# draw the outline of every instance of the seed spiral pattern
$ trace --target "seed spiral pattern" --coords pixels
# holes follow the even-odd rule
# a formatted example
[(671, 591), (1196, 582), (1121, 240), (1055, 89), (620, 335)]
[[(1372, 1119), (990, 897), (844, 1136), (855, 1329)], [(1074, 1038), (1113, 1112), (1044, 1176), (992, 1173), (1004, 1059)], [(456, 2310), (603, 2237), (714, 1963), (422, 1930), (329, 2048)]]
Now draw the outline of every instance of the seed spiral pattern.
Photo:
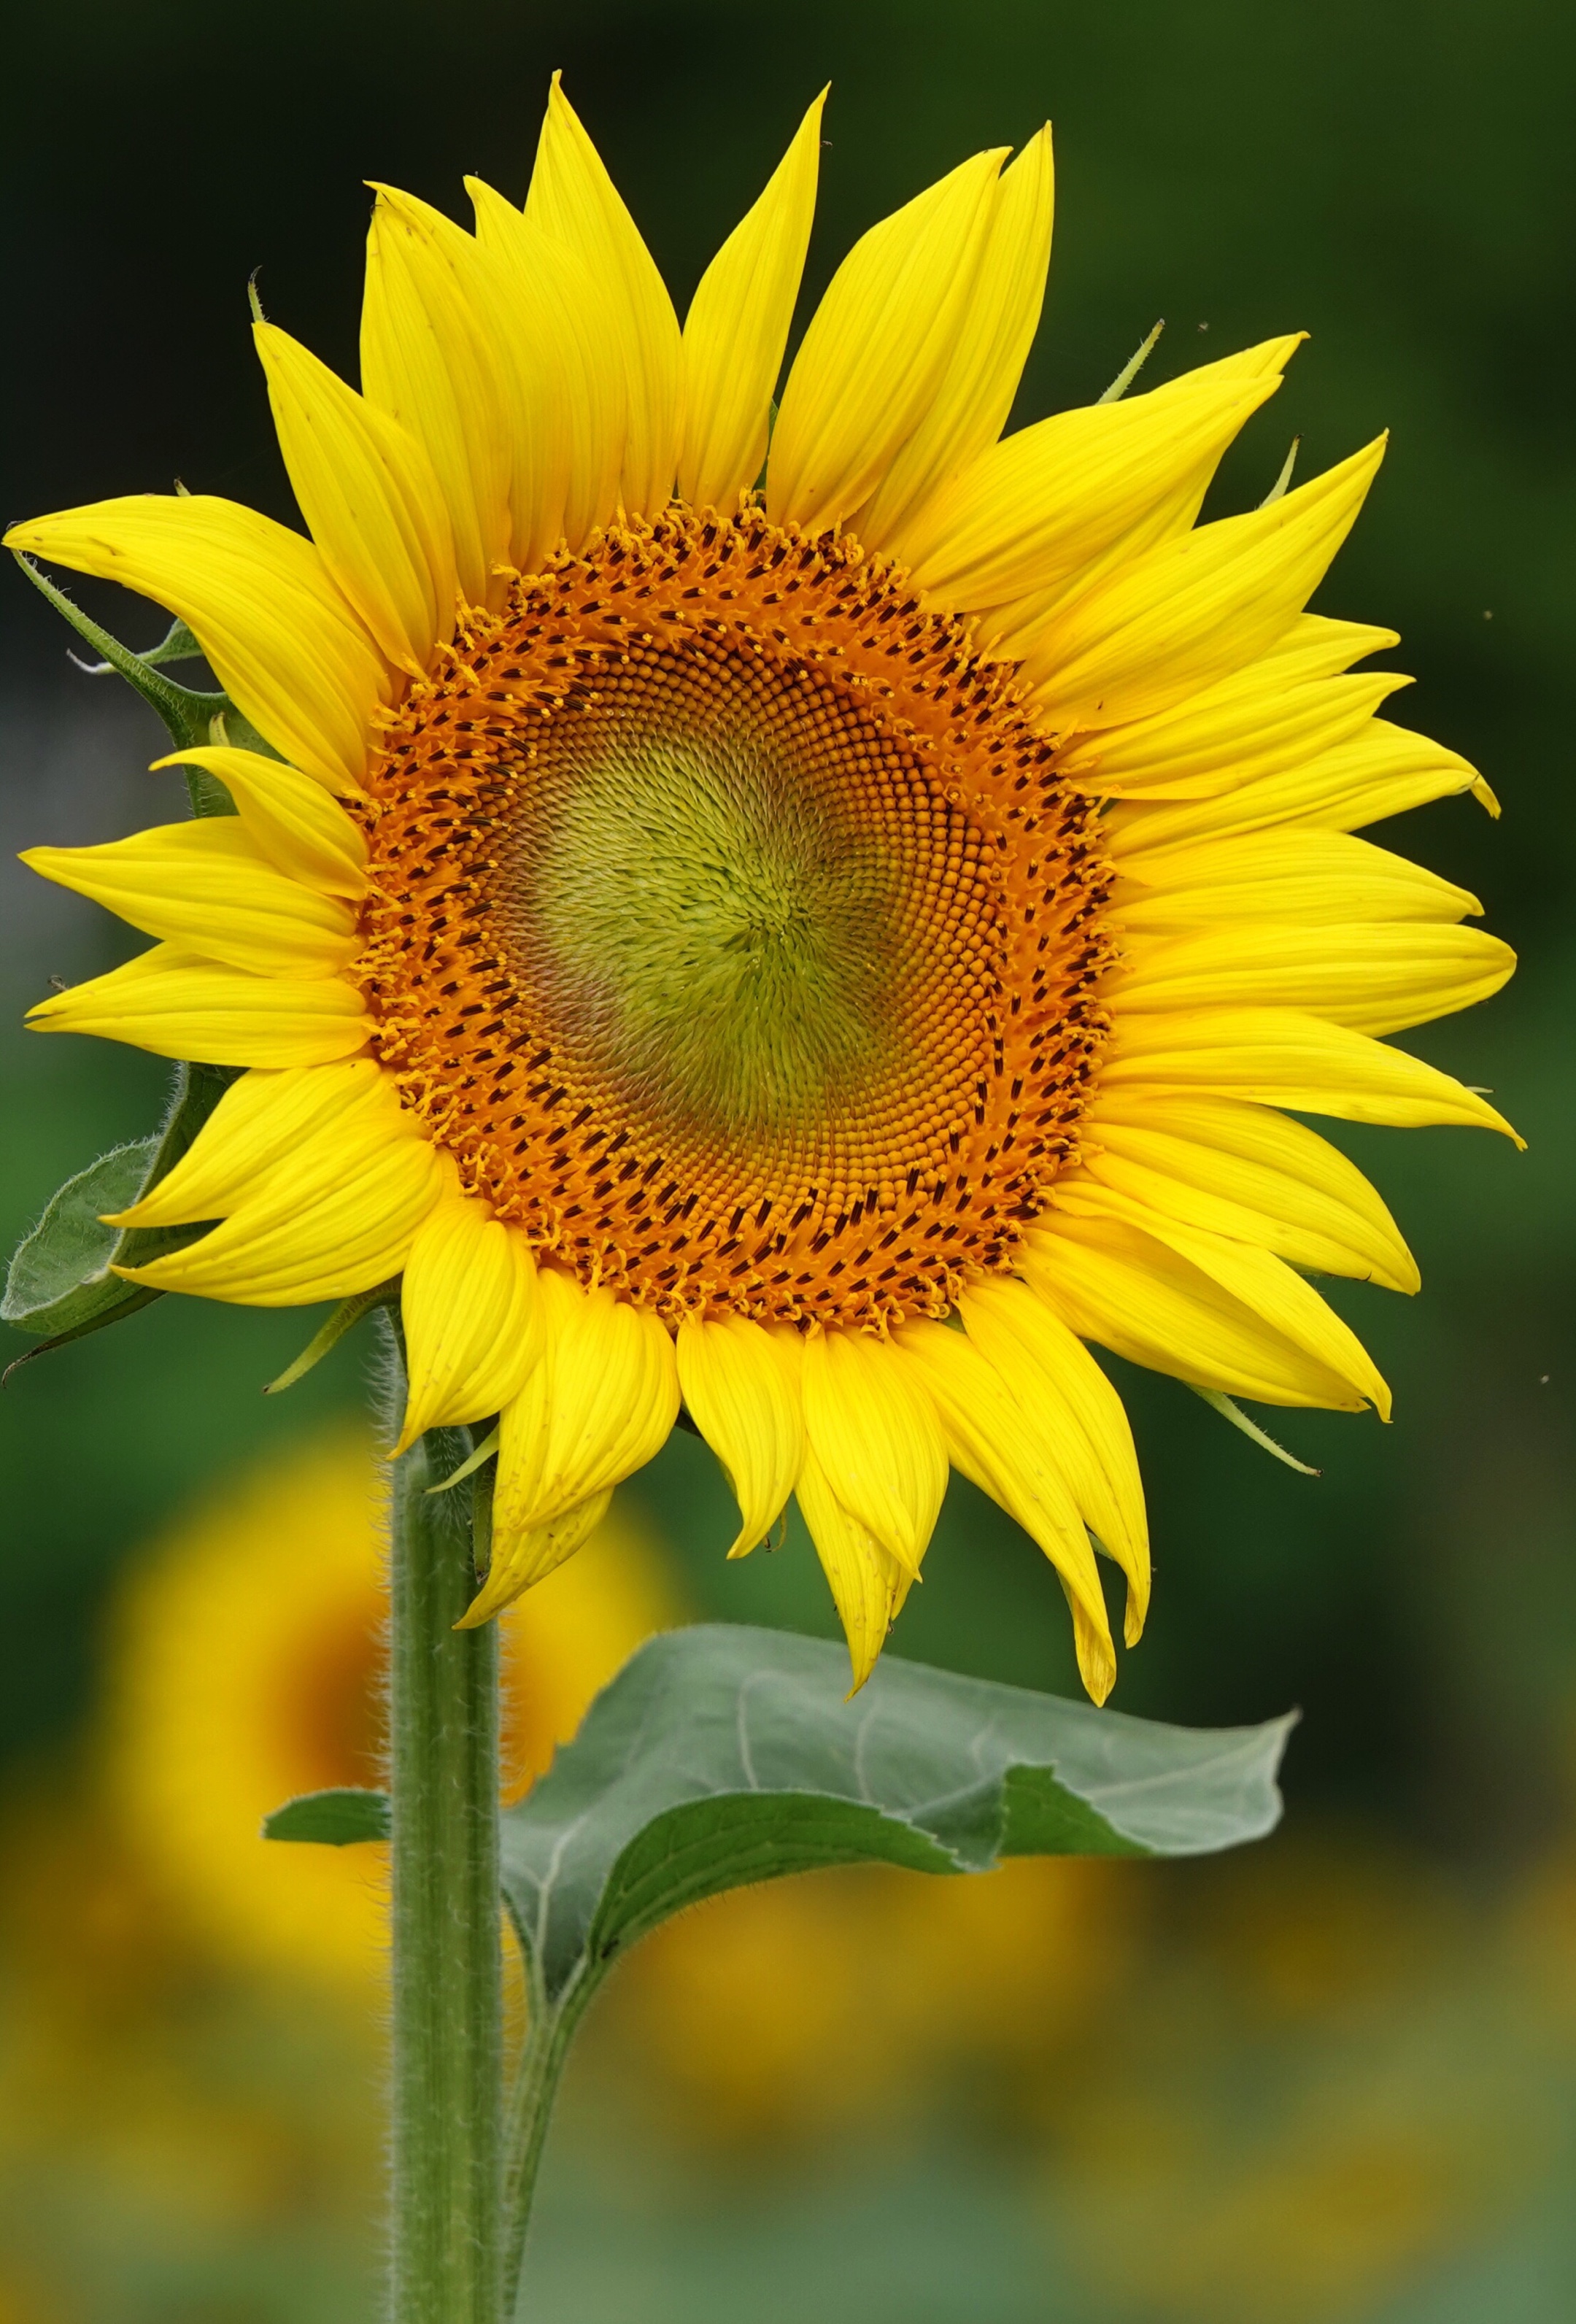
[(650, 528), (613, 530), (513, 586), (500, 614), (474, 613), (385, 727), (369, 782), (373, 892), (359, 974), (376, 1022), (376, 1050), (466, 1185), (575, 1269), (676, 1319), (720, 1313), (874, 1328), (945, 1309), (972, 1276), (1002, 1268), (1070, 1155), (1106, 1028), (1096, 989), (1112, 954), (1101, 912), (1110, 883), (1094, 815), (962, 622), (925, 611), (900, 571), (847, 537), (808, 539), (747, 510), (733, 520), (678, 510)]

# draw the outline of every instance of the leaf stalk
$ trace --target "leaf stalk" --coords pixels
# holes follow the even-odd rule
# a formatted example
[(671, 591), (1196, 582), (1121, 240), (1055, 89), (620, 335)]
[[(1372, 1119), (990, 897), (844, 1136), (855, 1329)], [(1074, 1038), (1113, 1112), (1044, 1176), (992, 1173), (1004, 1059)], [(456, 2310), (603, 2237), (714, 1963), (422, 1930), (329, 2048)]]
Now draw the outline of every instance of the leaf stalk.
[[(580, 2020), (602, 1978), (588, 1968), (554, 2004), (548, 2002), (539, 1977), (531, 1976), (528, 2028), (511, 2089), (505, 2139), (506, 2153), (504, 2208), (506, 2224), (503, 2264), (504, 2318), (515, 2317), (533, 2200), (548, 2126), (567, 2057)], [(530, 1957), (522, 1941), (521, 1950), (529, 1967)]]

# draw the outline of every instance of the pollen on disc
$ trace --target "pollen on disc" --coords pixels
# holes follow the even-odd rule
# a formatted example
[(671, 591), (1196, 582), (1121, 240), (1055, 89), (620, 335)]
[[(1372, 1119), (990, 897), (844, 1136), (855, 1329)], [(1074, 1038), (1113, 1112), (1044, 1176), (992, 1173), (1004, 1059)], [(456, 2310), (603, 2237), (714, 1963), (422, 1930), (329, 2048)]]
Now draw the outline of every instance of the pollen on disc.
[(645, 530), (612, 532), (515, 586), (501, 614), (475, 614), (388, 726), (369, 785), (373, 894), (361, 973), (382, 1058), (466, 1184), (565, 1262), (673, 1319), (719, 1313), (884, 1328), (909, 1314), (942, 1314), (969, 1278), (1003, 1267), (1071, 1154), (1107, 1026), (1095, 990), (1112, 953), (1103, 915), (1110, 880), (1092, 807), (1057, 775), (1054, 753), (957, 622), (925, 613), (900, 573), (846, 539), (809, 540), (751, 512), (731, 520), (682, 512)]

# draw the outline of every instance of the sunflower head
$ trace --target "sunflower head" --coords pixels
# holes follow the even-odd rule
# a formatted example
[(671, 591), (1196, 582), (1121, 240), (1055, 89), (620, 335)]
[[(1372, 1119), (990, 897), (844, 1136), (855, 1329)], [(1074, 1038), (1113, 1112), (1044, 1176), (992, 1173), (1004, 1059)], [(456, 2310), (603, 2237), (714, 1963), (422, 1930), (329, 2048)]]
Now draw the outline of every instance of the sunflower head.
[(1130, 1644), (1148, 1599), (1143, 1502), (1126, 1417), (1087, 1340), (1225, 1397), (1386, 1411), (1388, 1394), (1359, 1342), (1305, 1279), (1316, 1270), (1415, 1287), (1414, 1265), (1381, 1201), (1341, 1154), (1280, 1109), (1390, 1122), (1502, 1122), (1481, 1097), (1377, 1038), (1483, 998), (1511, 966), (1467, 893), (1352, 835), (1403, 808), (1484, 784), (1461, 759), (1375, 715), (1400, 679), (1352, 668), (1395, 636), (1304, 613), (1377, 469), (1381, 443), (1247, 513), (1195, 522), (1216, 463), (1299, 344), (1285, 335), (1168, 383), (1002, 432), (1040, 312), (1053, 212), (1050, 138), (974, 156), (863, 235), (805, 329), (771, 420), (815, 203), (821, 100), (701, 281), (684, 325), (589, 139), (555, 81), (524, 208), (473, 180), (474, 232), (393, 189), (376, 189), (356, 392), (266, 320), (255, 336), (307, 537), (207, 496), (124, 499), (14, 528), (10, 544), (140, 589), (184, 618), (270, 756), (217, 739), (180, 755), (223, 781), (237, 813), (28, 859), (161, 940), (126, 967), (40, 1004), (32, 1021), (243, 1069), (187, 1156), (122, 1217), (129, 1224), (217, 1223), (185, 1249), (129, 1272), (147, 1285), (271, 1305), (347, 1297), (400, 1275), (410, 1380), (402, 1443), (434, 1424), (499, 1420), (493, 1561), (468, 1618), (481, 1621), (572, 1553), (686, 1405), (736, 1489), (742, 1555), (797, 1493), (864, 1678), (920, 1565), (952, 1466), (993, 1494), (1047, 1552), (1068, 1593), (1085, 1683), (1102, 1699), (1116, 1667), (1096, 1550), (1124, 1572)]
[(390, 724), (366, 782), (377, 802), (361, 981), (404, 1102), (456, 1160), (462, 1183), (591, 1282), (604, 1282), (671, 1323), (737, 1314), (759, 1322), (884, 1330), (915, 1314), (944, 1316), (972, 1271), (1000, 1268), (1071, 1152), (1106, 1019), (1094, 988), (1113, 954), (1099, 908), (1111, 884), (1091, 801), (1055, 777), (1050, 748), (957, 618), (926, 612), (901, 572), (845, 538), (814, 539), (747, 507), (729, 518), (677, 508), (636, 532), (620, 526), (512, 591), (497, 618), (474, 617)]

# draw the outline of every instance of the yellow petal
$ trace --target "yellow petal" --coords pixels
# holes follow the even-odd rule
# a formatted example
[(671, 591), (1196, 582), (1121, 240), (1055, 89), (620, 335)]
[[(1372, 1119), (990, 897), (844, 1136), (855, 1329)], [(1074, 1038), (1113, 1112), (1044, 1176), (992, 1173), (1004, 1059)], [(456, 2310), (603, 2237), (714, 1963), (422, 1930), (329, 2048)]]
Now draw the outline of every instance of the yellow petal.
[(683, 329), (683, 430), (677, 473), (679, 495), (693, 504), (731, 513), (741, 492), (753, 484), (766, 460), (770, 401), (777, 384), (802, 273), (816, 201), (824, 89), (811, 105), (787, 153), (762, 194), (713, 259), (696, 290)]
[[(1191, 466), (1177, 466), (1162, 490), (1124, 528), (1107, 534), (1101, 546), (1092, 544), (1074, 568), (1062, 573), (1049, 585), (1012, 599), (994, 613), (987, 630), (987, 650), (993, 658), (1018, 659), (1034, 651), (1042, 634), (1087, 598), (1099, 594), (1161, 545), (1187, 533), (1194, 523), (1225, 446), (1214, 441)], [(1162, 406), (1199, 394), (1235, 393), (1257, 386), (1258, 396), (1270, 390), (1305, 335), (1293, 334), (1265, 343), (1215, 364), (1203, 366), (1150, 393)]]
[[(238, 1102), (226, 1117), (220, 1151), (207, 1146), (208, 1173), (235, 1180), (243, 1155), (250, 1166), (222, 1204), (223, 1215), (249, 1234), (263, 1226), (286, 1225), (295, 1211), (311, 1206), (324, 1193), (353, 1185), (369, 1164), (392, 1145), (410, 1140), (427, 1143), (420, 1119), (401, 1106), (393, 1079), (380, 1070), (369, 1084), (335, 1068), (319, 1068), (300, 1078), (309, 1085), (304, 1093), (290, 1088), (297, 1076), (261, 1074), (256, 1098), (249, 1104), (234, 1091)], [(180, 1199), (180, 1215), (188, 1220), (205, 1214), (192, 1210), (191, 1181), (186, 1180)], [(284, 1124), (293, 1119), (299, 1126), (288, 1143), (281, 1142)], [(147, 1207), (159, 1210), (157, 1188)], [(269, 1084), (286, 1084), (270, 1094)], [(173, 1215), (171, 1197), (164, 1207)]]
[(622, 289), (594, 281), (581, 261), (480, 180), (466, 180), (476, 212), (478, 243), (495, 268), (496, 300), (490, 310), (514, 395), (518, 444), (513, 480), (514, 560), (521, 573), (535, 571), (561, 539), (576, 552), (614, 515), (628, 429), (629, 389), (623, 364), (608, 355), (616, 339)]
[(469, 604), (480, 606), (502, 603), (502, 588), (494, 570), (505, 559), (511, 538), (510, 485), (512, 463), (495, 355), (477, 315), (475, 292), (480, 262), (475, 241), (444, 215), (397, 189), (379, 185), (370, 231), (361, 336), (363, 389), (368, 401), (398, 421), (427, 454), (448, 512), (458, 587)]
[[(182, 1198), (135, 1206), (143, 1219), (149, 1211), (190, 1214), (195, 1185), (224, 1204), (225, 1219), (201, 1242), (134, 1272), (133, 1279), (250, 1304), (292, 1305), (364, 1289), (400, 1271), (411, 1232), (444, 1185), (438, 1158), (416, 1117), (401, 1107), (392, 1080), (379, 1072), (371, 1083), (349, 1074), (247, 1077), (221, 1102), (184, 1177)], [(243, 1165), (249, 1165), (238, 1191), (235, 1180)]]
[(1239, 1300), (1241, 1305), (1369, 1402), (1387, 1420), (1391, 1410), (1390, 1391), (1360, 1342), (1305, 1277), (1263, 1246), (1244, 1243), (1213, 1231), (1184, 1225), (1167, 1212), (1096, 1184), (1086, 1183), (1069, 1190), (1066, 1214), (1081, 1222), (1122, 1221), (1175, 1252)]
[(547, 1524), (519, 1533), (500, 1532), (494, 1520), (491, 1562), (486, 1582), (456, 1628), (463, 1630), (479, 1627), (563, 1563), (589, 1539), (607, 1511), (613, 1494), (604, 1490)]
[(214, 816), (145, 830), (122, 841), (76, 849), (37, 848), (24, 852), (20, 860), (44, 877), (100, 903), (138, 929), (205, 954), (209, 959), (265, 977), (327, 976), (348, 964), (361, 947), (348, 906), (285, 876), (264, 862), (237, 817)]
[(512, 247), (514, 236), (526, 237), (521, 215), (483, 180), (466, 179), (476, 217), (475, 268), (470, 288), (475, 312), (493, 350), (511, 453), (509, 561), (522, 574), (538, 572), (562, 536), (570, 478), (572, 394), (585, 392), (578, 368), (579, 339), (567, 326), (567, 304), (554, 278), (565, 271), (561, 254), (538, 235), (529, 259), (521, 263)]
[(293, 1305), (350, 1296), (399, 1275), (406, 1262), (413, 1235), (442, 1189), (437, 1155), (424, 1137), (404, 1134), (350, 1156), (343, 1176), (301, 1167), (295, 1196), (285, 1208), (277, 1182), (263, 1199), (237, 1210), (189, 1249), (119, 1273), (143, 1285), (247, 1305)]
[(997, 173), (1004, 155), (1000, 150), (976, 155), (864, 235), (842, 263), (805, 334), (786, 386), (768, 466), (767, 510), (773, 523), (794, 521), (818, 531), (844, 520), (862, 505), (930, 410), (955, 352), (957, 326), (966, 308), (998, 200)]
[[(1212, 798), (1264, 777), (1285, 773), (1359, 736), (1387, 696), (1413, 681), (1397, 672), (1292, 674), (1273, 652), (1170, 711), (1080, 739), (1061, 761), (1063, 770), (1081, 788), (1101, 797), (1156, 800)], [(1380, 641), (1393, 641), (1388, 632), (1374, 632)]]
[(1442, 798), (1470, 791), (1493, 814), (1499, 812), (1492, 792), (1469, 761), (1424, 737), (1374, 717), (1349, 741), (1310, 760), (1260, 777), (1214, 797), (1170, 804), (1118, 805), (1104, 824), (1108, 844), (1125, 870), (1138, 853), (1272, 828), (1317, 828), (1349, 832)]
[(14, 526), (3, 545), (120, 584), (153, 599), (189, 625), (223, 687), (248, 719), (283, 756), (335, 790), (357, 790), (365, 762), (368, 728), (374, 708), (393, 699), (389, 669), (312, 544), (253, 511), (207, 495), (143, 495), (110, 501)]
[(498, 1413), (517, 1396), (541, 1352), (542, 1334), (538, 1314), (536, 1268), (530, 1247), (521, 1231), (493, 1217), (484, 1204), (458, 1189), (449, 1174), (448, 1186), (415, 1236), (403, 1272), (401, 1306), (407, 1349), (408, 1393), (401, 1433), (392, 1452), (401, 1452), (429, 1426), (466, 1424)]
[(326, 894), (357, 901), (366, 893), (367, 844), (361, 831), (335, 798), (309, 777), (279, 761), (231, 746), (207, 745), (172, 753), (152, 763), (154, 771), (176, 765), (195, 765), (217, 776), (232, 796), (243, 829), (259, 853), (279, 872)]
[[(1255, 667), (1281, 684), (1289, 685), (1349, 671), (1352, 664), (1377, 652), (1389, 650), (1400, 642), (1398, 633), (1387, 628), (1303, 613)], [(1194, 715), (1192, 706), (1184, 706), (1178, 715)]]
[(854, 521), (862, 540), (908, 560), (910, 530), (926, 527), (932, 502), (994, 444), (1006, 423), (1039, 320), (1050, 253), (1054, 201), (1054, 174), (1050, 128), (1047, 123), (1004, 172), (969, 295), (955, 317), (950, 356), (928, 406)]
[(579, 1502), (618, 1483), (650, 1461), (666, 1440), (677, 1414), (679, 1392), (671, 1336), (653, 1314), (602, 1288), (588, 1292), (554, 1267), (539, 1273), (539, 1307), (544, 1333), (544, 1356), (502, 1413), (493, 1521), (510, 1532), (523, 1532), (548, 1524)]
[(1251, 1009), (1122, 1016), (1100, 1073), (1102, 1092), (1166, 1090), (1235, 1097), (1298, 1111), (1406, 1127), (1449, 1123), (1496, 1128), (1521, 1144), (1508, 1124), (1477, 1093), (1423, 1061), (1368, 1037), (1315, 1017), (1286, 1010)]
[(1355, 1165), (1308, 1128), (1268, 1109), (1225, 1099), (1173, 1096), (1132, 1097), (1103, 1091), (1083, 1124), (1083, 1176), (1189, 1225), (1261, 1245), (1301, 1268), (1371, 1280), (1408, 1294), (1419, 1287), (1416, 1266), (1386, 1205)]
[(1258, 378), (1214, 380), (1180, 395), (1175, 385), (1119, 401), (1064, 411), (1018, 431), (983, 454), (934, 500), (905, 536), (900, 549), (919, 586), (966, 611), (981, 613), (1047, 588), (1120, 537), (1210, 458), (1217, 459), (1249, 416), (1280, 384), (1278, 373)]
[(1054, 1238), (1064, 1215), (1083, 1227), (1117, 1221), (1138, 1228), (1143, 1235), (1170, 1249), (1218, 1284), (1249, 1310), (1389, 1419), (1390, 1392), (1357, 1336), (1304, 1277), (1262, 1246), (1248, 1245), (1211, 1231), (1184, 1225), (1171, 1215), (1094, 1183), (1080, 1182), (1050, 1221)]
[(107, 1221), (116, 1226), (160, 1226), (203, 1221), (229, 1215), (257, 1191), (277, 1163), (314, 1144), (333, 1123), (385, 1104), (384, 1074), (374, 1059), (360, 1058), (339, 1064), (278, 1070), (255, 1069), (244, 1074), (225, 1092), (187, 1151), (159, 1183), (129, 1209)]
[(680, 334), (672, 303), (657, 266), (555, 73), (525, 208), (526, 220), (564, 245), (583, 266), (606, 305), (628, 383), (628, 434), (622, 470), (622, 498), (629, 513), (655, 517), (671, 499), (679, 444)]
[(1304, 343), (1309, 334), (1298, 331), (1259, 342), (1205, 364), (1194, 366), (1166, 385), (1180, 392), (1203, 383), (1230, 378), (1247, 378), (1282, 373), (1297, 348)]
[[(1028, 1281), (1074, 1332), (1142, 1365), (1200, 1386), (1273, 1404), (1360, 1410), (1374, 1388), (1354, 1388), (1350, 1379), (1258, 1311), (1276, 1305), (1267, 1284), (1246, 1263), (1237, 1272), (1258, 1294), (1253, 1305), (1183, 1252), (1123, 1220), (1056, 1214), (1054, 1231), (1034, 1230), (1027, 1236), (1021, 1264)], [(1242, 1250), (1242, 1259), (1279, 1272), (1315, 1305), (1322, 1305), (1309, 1286), (1267, 1253)]]
[(740, 1508), (741, 1528), (728, 1554), (731, 1559), (744, 1555), (767, 1536), (792, 1492), (803, 1457), (805, 1433), (800, 1397), (798, 1349), (795, 1334), (771, 1332), (740, 1316), (712, 1322), (687, 1320), (679, 1326), (676, 1346), (679, 1384), (687, 1409), (723, 1466)]
[(1131, 942), (1111, 996), (1123, 1011), (1148, 1013), (1256, 1006), (1308, 1011), (1362, 1032), (1381, 1035), (1411, 1028), (1475, 1005), (1500, 990), (1514, 971), (1516, 956), (1501, 940), (1479, 929), (1427, 923), (1328, 927), (1254, 922), (1166, 940)]
[(970, 1287), (959, 1305), (968, 1336), (1005, 1382), (1018, 1403), (1032, 1414), (1055, 1447), (1083, 1520), (1126, 1576), (1128, 1586), (1126, 1642), (1137, 1644), (1147, 1615), (1151, 1586), (1149, 1545), (1145, 1500), (1131, 1431), (1120, 1397), (1081, 1342), (1020, 1282), (990, 1277)]
[(452, 636), (456, 587), (451, 527), (438, 478), (422, 447), (388, 414), (355, 393), (315, 356), (278, 327), (261, 321), (253, 327), (282, 454), (298, 503), (327, 568), (390, 661), (418, 676), (426, 673), (434, 644)]
[(174, 1058), (217, 1065), (281, 1066), (324, 1064), (352, 1056), (364, 1046), (368, 1027), (361, 994), (339, 978), (260, 977), (215, 964), (194, 953), (161, 944), (106, 974), (73, 987), (33, 1007), (26, 1020), (34, 1030), (96, 1034)]
[(834, 1329), (815, 1333), (804, 1343), (802, 1384), (806, 1436), (834, 1493), (849, 1512), (908, 1573), (917, 1575), (945, 1495), (947, 1474), (946, 1449), (934, 1407), (909, 1368), (894, 1359), (891, 1349), (865, 1333)]
[(1059, 1576), (1073, 1619), (1075, 1651), (1080, 1677), (1093, 1703), (1102, 1705), (1114, 1684), (1117, 1673), (1108, 1618), (1096, 1625), (1091, 1618), (1082, 1600), (1073, 1594), (1064, 1578)]
[(902, 1569), (871, 1532), (852, 1517), (833, 1490), (813, 1449), (807, 1446), (796, 1489), (797, 1501), (830, 1587), (848, 1644), (854, 1692), (865, 1683), (881, 1651), (900, 1598), (904, 1579)]
[(1383, 438), (1268, 506), (1198, 528), (1111, 575), (1103, 585), (1046, 623), (1024, 661), (1023, 675), (1047, 721), (1061, 732), (1122, 724), (1177, 704), (1258, 657), (1291, 627), (1349, 531), (1383, 455)]
[(1406, 859), (1348, 835), (1297, 827), (1288, 830), (1273, 828), (1223, 840), (1144, 853), (1133, 858), (1131, 874), (1118, 881), (1111, 908), (1126, 936), (1148, 940), (1191, 934), (1249, 920), (1274, 920), (1282, 925), (1338, 927), (1346, 922), (1451, 922), (1482, 912), (1475, 896)]
[[(1220, 462), (1218, 451), (1208, 451), (1190, 476), (1184, 476), (1121, 538), (1074, 580), (1066, 596), (1082, 594), (1086, 584), (1104, 579), (1108, 568), (1192, 529)], [(1309, 335), (1295, 331), (1256, 344), (1207, 364), (1195, 366), (1153, 393), (1176, 393), (1179, 398), (1228, 382), (1245, 383), (1278, 378)]]
[(1095, 1633), (1104, 1632), (1106, 1676), (1101, 1701), (1116, 1677), (1108, 1620), (1095, 1562), (1068, 1468), (1089, 1465), (1087, 1446), (1073, 1447), (1072, 1431), (1046, 1424), (1047, 1416), (1003, 1376), (965, 1336), (938, 1323), (917, 1322), (900, 1328), (893, 1338), (901, 1359), (915, 1367), (940, 1418), (951, 1462), (1015, 1519), (1053, 1562)]

